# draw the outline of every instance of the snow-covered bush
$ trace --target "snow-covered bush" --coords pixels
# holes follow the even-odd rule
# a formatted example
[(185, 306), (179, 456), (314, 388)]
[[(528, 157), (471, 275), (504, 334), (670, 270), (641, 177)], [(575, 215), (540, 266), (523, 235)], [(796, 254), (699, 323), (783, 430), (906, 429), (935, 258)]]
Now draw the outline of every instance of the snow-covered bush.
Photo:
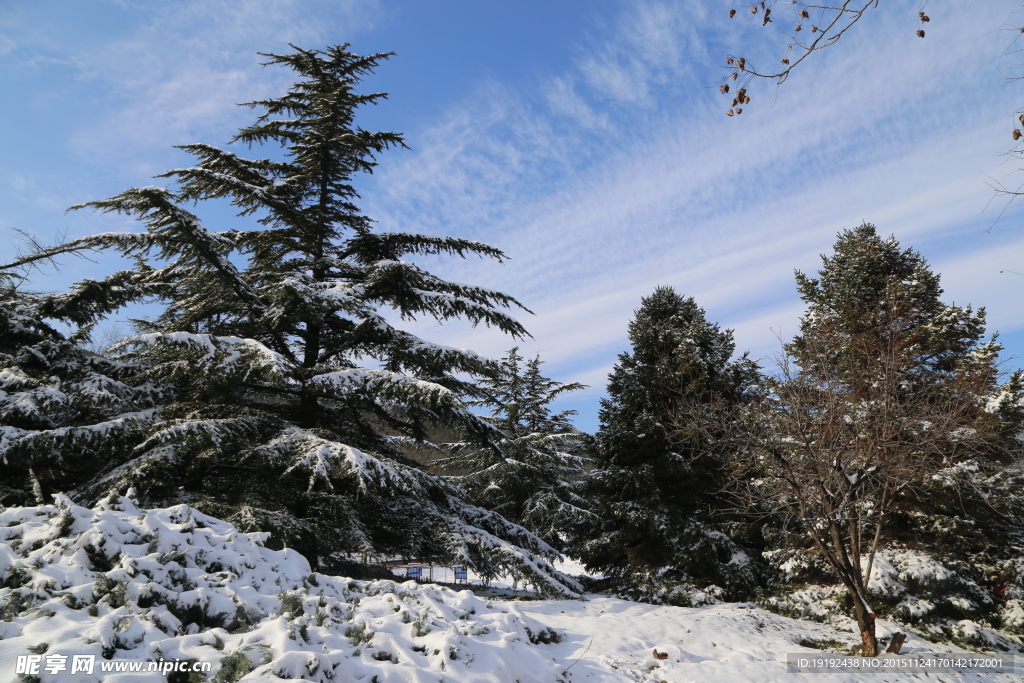
[(663, 571), (659, 573), (650, 573), (638, 572), (624, 573), (611, 582), (599, 582), (594, 586), (620, 598), (637, 602), (685, 607), (695, 607), (722, 603), (726, 595), (723, 589), (714, 585), (698, 585), (682, 576), (670, 571)]
[[(965, 647), (985, 649), (1010, 649), (1024, 644), (1019, 637), (1024, 631), (1024, 601), (1013, 596), (1019, 595), (1019, 584), (999, 582), (1000, 566), (1006, 565), (978, 552), (969, 562), (925, 550), (891, 546), (878, 553), (872, 566), (868, 596), (871, 605), (880, 617), (914, 628), (928, 639), (952, 642)], [(798, 563), (787, 553), (776, 551), (765, 555), (789, 581), (778, 585), (759, 602), (765, 608), (784, 615), (835, 624), (848, 621), (851, 613), (850, 599), (846, 590), (820, 570), (820, 564), (812, 561)], [(816, 566), (820, 571), (812, 576), (817, 583), (806, 583), (812, 575), (809, 569)]]
[[(183, 505), (162, 509), (140, 509), (129, 497), (109, 498), (92, 509), (77, 506), (66, 496), (56, 496), (56, 505), (10, 508), (0, 512), (0, 604), (4, 605), (0, 627), (0, 663), (5, 667), (25, 653), (88, 654), (108, 660), (192, 660), (212, 663), (209, 681), (298, 679), (313, 681), (467, 681), (484, 672), (508, 671), (521, 681), (554, 681), (561, 669), (543, 650), (543, 642), (557, 642), (559, 636), (509, 609), (477, 597), (438, 586), (386, 581), (361, 582), (311, 572), (307, 560), (293, 550), (274, 551), (263, 546), (267, 534), (243, 534), (231, 525)], [(40, 673), (40, 681), (100, 681), (99, 668), (94, 676)], [(135, 681), (164, 681), (161, 672), (135, 674)]]
[(779, 595), (769, 595), (761, 600), (761, 605), (771, 611), (791, 617), (816, 621), (824, 623), (834, 623), (846, 619), (844, 604), (846, 594), (845, 589), (839, 586), (827, 586), (811, 584), (803, 587), (783, 592)]

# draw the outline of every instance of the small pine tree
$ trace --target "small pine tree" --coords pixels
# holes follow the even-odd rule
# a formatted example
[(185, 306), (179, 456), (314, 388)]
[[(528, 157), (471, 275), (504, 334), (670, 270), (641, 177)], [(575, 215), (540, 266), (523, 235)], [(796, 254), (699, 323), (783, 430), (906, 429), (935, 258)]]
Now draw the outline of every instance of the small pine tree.
[(724, 483), (724, 454), (720, 445), (705, 438), (706, 429), (687, 430), (680, 422), (680, 408), (697, 406), (710, 413), (729, 411), (738, 404), (757, 375), (756, 365), (745, 356), (733, 360), (732, 332), (709, 322), (695, 300), (677, 294), (671, 287), (660, 287), (643, 301), (628, 329), (633, 353), (622, 353), (609, 378), (608, 397), (602, 401), (595, 470), (591, 477), (590, 497), (597, 521), (580, 529), (573, 548), (589, 569), (604, 573), (615, 587), (635, 597), (687, 601), (687, 589), (717, 587), (715, 595), (741, 596), (754, 587), (754, 572), (744, 552), (715, 525), (715, 513), (725, 507), (720, 491)]
[(514, 347), (501, 362), (499, 375), (480, 381), (486, 396), (473, 403), (491, 409), (491, 416), (486, 419), (504, 434), (498, 450), (470, 442), (444, 444), (449, 456), (437, 462), (440, 468), (450, 473), (449, 479), (470, 493), (480, 504), (529, 529), (554, 546), (562, 547), (568, 526), (590, 514), (580, 493), (585, 481), (589, 437), (574, 428), (570, 419), (577, 411), (565, 410), (553, 415), (549, 406), (561, 394), (587, 388), (578, 382), (563, 384), (542, 375), (540, 355), (525, 361)]
[[(503, 259), (501, 251), (472, 240), (376, 231), (357, 207), (353, 177), (374, 170), (377, 154), (405, 143), (398, 133), (366, 131), (355, 124), (356, 110), (385, 98), (383, 93), (360, 94), (359, 83), (389, 54), (358, 56), (339, 46), (266, 55), (268, 63), (290, 69), (299, 79), (283, 96), (247, 104), (262, 112), (254, 124), (242, 129), (232, 142), (251, 147), (271, 143), (284, 150), (279, 158), (251, 159), (201, 143), (183, 146), (198, 163), (162, 174), (177, 181), (177, 190), (144, 187), (80, 206), (136, 217), (148, 227), (143, 233), (105, 233), (73, 242), (44, 255), (80, 249), (113, 249), (136, 262), (136, 268), (47, 301), (47, 315), (84, 326), (129, 302), (155, 298), (165, 306), (157, 319), (137, 323), (137, 333), (120, 344), (121, 360), (139, 368), (134, 379), (166, 388), (158, 419), (124, 465), (91, 478), (77, 490), (92, 499), (133, 485), (149, 503), (185, 502), (249, 530), (270, 530), (274, 541), (298, 548), (311, 560), (348, 551), (427, 558), (469, 565), (486, 577), (502, 571), (551, 592), (567, 592), (572, 584), (544, 561), (558, 556), (548, 544), (495, 513), (472, 505), (463, 491), (399, 454), (402, 439), (421, 439), (431, 424), (456, 425), (486, 444), (503, 438), (499, 431), (469, 411), (459, 397), (477, 392), (470, 378), (496, 373), (495, 363), (475, 353), (434, 344), (394, 326), (388, 318), (463, 318), (521, 337), (526, 331), (507, 311), (519, 302), (493, 290), (445, 281), (405, 258), (439, 253)], [(184, 205), (227, 198), (243, 216), (254, 215), (261, 228), (212, 232)]]

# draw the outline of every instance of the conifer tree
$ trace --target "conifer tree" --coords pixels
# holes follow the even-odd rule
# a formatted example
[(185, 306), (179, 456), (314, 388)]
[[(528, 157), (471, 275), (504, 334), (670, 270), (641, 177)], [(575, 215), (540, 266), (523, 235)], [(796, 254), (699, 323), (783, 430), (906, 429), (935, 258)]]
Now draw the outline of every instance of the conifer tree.
[[(808, 306), (797, 337), (785, 347), (788, 359), (778, 378), (768, 381), (762, 400), (751, 405), (756, 442), (748, 475), (759, 483), (751, 490), (763, 505), (787, 514), (804, 541), (797, 553), (806, 557), (810, 545), (819, 565), (848, 590), (852, 610), (860, 628), (865, 656), (878, 653), (874, 616), (879, 612), (871, 586), (876, 557), (887, 541), (907, 537), (919, 548), (962, 562), (987, 545), (998, 555), (1022, 541), (1020, 523), (1013, 519), (1019, 499), (1000, 497), (1001, 483), (1020, 475), (999, 476), (1001, 469), (1020, 460), (1020, 431), (1024, 420), (1024, 378), (1019, 371), (1004, 379), (996, 362), (1001, 347), (995, 340), (984, 342), (985, 311), (942, 303), (940, 280), (919, 254), (879, 235), (870, 224), (842, 232), (815, 279), (797, 272), (798, 290)], [(954, 590), (945, 601), (967, 618), (980, 608), (977, 595), (956, 595)]]
[(706, 437), (707, 429), (680, 430), (679, 419), (683, 407), (695, 407), (706, 413), (728, 412), (742, 400), (745, 392), (757, 376), (757, 366), (745, 356), (733, 360), (734, 344), (731, 332), (709, 322), (693, 298), (681, 296), (670, 287), (661, 287), (643, 300), (628, 330), (633, 352), (621, 354), (609, 378), (607, 399), (602, 400), (595, 471), (591, 475), (591, 498), (596, 520), (579, 528), (574, 548), (589, 569), (604, 573), (619, 591), (640, 598), (682, 602), (697, 599), (694, 589), (712, 589), (704, 595), (741, 596), (754, 587), (754, 572), (744, 552), (715, 525), (714, 513), (725, 505), (718, 493), (724, 483), (724, 452), (720, 443)]
[(45, 322), (44, 297), (21, 289), (14, 273), (0, 271), (0, 505), (27, 505), (48, 503), (51, 492), (70, 489), (94, 474), (102, 466), (116, 464), (121, 453), (142, 438), (156, 418), (154, 408), (161, 394), (155, 385), (131, 381), (137, 370), (131, 363), (113, 361), (82, 349), (80, 343), (89, 330), (79, 330), (76, 335), (66, 336)]
[(504, 434), (499, 451), (469, 442), (444, 444), (450, 455), (437, 463), (450, 474), (449, 478), (470, 493), (481, 505), (523, 525), (556, 547), (563, 545), (567, 527), (590, 513), (581, 494), (585, 481), (590, 439), (573, 427), (570, 419), (577, 411), (565, 410), (552, 415), (549, 405), (561, 394), (587, 388), (576, 382), (564, 384), (542, 376), (540, 355), (525, 361), (514, 347), (502, 361), (499, 374), (480, 381), (486, 396), (473, 402), (492, 411), (486, 419)]
[[(294, 48), (289, 54), (267, 54), (267, 64), (291, 69), (298, 81), (282, 96), (248, 103), (260, 116), (230, 141), (247, 147), (280, 146), (281, 155), (254, 159), (201, 143), (182, 146), (197, 162), (158, 176), (174, 180), (177, 188), (142, 187), (78, 206), (135, 217), (147, 227), (143, 233), (103, 233), (39, 254), (46, 257), (81, 249), (111, 249), (136, 262), (135, 268), (46, 301), (48, 316), (83, 327), (130, 302), (155, 299), (164, 305), (158, 318), (137, 322), (137, 333), (120, 344), (120, 362), (139, 368), (134, 379), (164, 386), (169, 398), (159, 406), (159, 419), (118, 465), (76, 489), (90, 499), (134, 485), (142, 500), (152, 503), (186, 502), (248, 530), (271, 530), (274, 541), (296, 547), (312, 561), (344, 551), (431, 558), (469, 565), (486, 577), (502, 570), (550, 592), (571, 592), (571, 584), (545, 561), (557, 555), (547, 543), (495, 513), (472, 505), (464, 492), (399, 454), (402, 439), (422, 439), (429, 424), (455, 425), (494, 448), (502, 433), (467, 410), (460, 397), (477, 393), (471, 378), (496, 373), (496, 363), (472, 352), (431, 343), (393, 325), (391, 318), (461, 318), (521, 337), (526, 331), (508, 312), (518, 301), (494, 290), (450, 282), (429, 273), (406, 257), (445, 254), (503, 259), (501, 251), (473, 240), (377, 231), (358, 208), (354, 177), (374, 170), (378, 154), (405, 143), (399, 133), (366, 131), (354, 122), (358, 108), (382, 100), (386, 94), (360, 92), (361, 81), (389, 54), (355, 55), (342, 45), (313, 51)], [(261, 227), (212, 231), (186, 205), (224, 198)]]

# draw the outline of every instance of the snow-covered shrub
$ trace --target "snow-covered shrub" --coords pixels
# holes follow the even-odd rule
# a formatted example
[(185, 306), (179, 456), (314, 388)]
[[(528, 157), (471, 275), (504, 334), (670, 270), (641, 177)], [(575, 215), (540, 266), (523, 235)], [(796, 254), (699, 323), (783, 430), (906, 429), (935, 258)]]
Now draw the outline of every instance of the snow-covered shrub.
[(685, 607), (694, 607), (717, 604), (725, 601), (728, 597), (723, 589), (715, 585), (707, 585), (699, 584), (677, 571), (663, 569), (656, 572), (637, 571), (616, 573), (613, 577), (605, 577), (598, 579), (591, 579), (586, 582), (588, 589), (637, 602)]
[[(1024, 603), (1018, 599), (1004, 597), (1014, 594), (1016, 584), (994, 584), (988, 577), (998, 576), (997, 563), (979, 553), (969, 562), (920, 550), (894, 546), (882, 550), (874, 559), (869, 585), (869, 601), (880, 617), (914, 628), (927, 638), (955, 643), (963, 647), (983, 649), (1009, 649), (1023, 644), (1017, 636), (1024, 632)], [(787, 552), (774, 551), (765, 554), (783, 580), (758, 602), (765, 608), (789, 616), (836, 624), (849, 619), (852, 610), (846, 589), (820, 569), (815, 561), (798, 562)], [(816, 583), (805, 583), (812, 576)]]
[[(231, 525), (183, 505), (162, 509), (140, 509), (129, 497), (109, 498), (92, 509), (76, 506), (65, 496), (56, 496), (56, 505), (10, 508), (0, 512), (0, 602), (4, 607), (0, 631), (0, 662), (28, 653), (91, 654), (104, 659), (150, 661), (179, 659), (213, 663), (211, 681), (300, 679), (319, 682), (359, 680), (396, 681), (420, 680), (471, 681), (475, 672), (514, 671), (520, 681), (556, 681), (559, 665), (544, 652), (543, 643), (558, 642), (559, 635), (512, 611), (470, 594), (432, 585), (386, 581), (364, 582), (312, 573), (307, 560), (294, 551), (265, 548), (266, 534), (243, 534)], [(41, 681), (100, 681), (99, 668), (92, 678), (66, 672), (40, 675)], [(163, 673), (137, 674), (133, 681), (164, 681)]]
[[(872, 608), (882, 617), (913, 628), (926, 637), (974, 648), (1015, 647), (1024, 635), (1024, 489), (1024, 474), (1019, 463), (1001, 467), (970, 461), (950, 465), (931, 476), (926, 495), (908, 501), (890, 517), (886, 529), (889, 538), (874, 560), (867, 594)], [(777, 547), (763, 555), (775, 572), (775, 584), (761, 602), (764, 607), (784, 614), (831, 621), (850, 614), (851, 603), (844, 588), (826, 568), (818, 552), (798, 533), (773, 530), (772, 544)]]
[(847, 620), (845, 603), (846, 597), (845, 589), (835, 586), (808, 585), (779, 595), (770, 595), (763, 598), (759, 602), (761, 606), (771, 611), (787, 616), (827, 623)]

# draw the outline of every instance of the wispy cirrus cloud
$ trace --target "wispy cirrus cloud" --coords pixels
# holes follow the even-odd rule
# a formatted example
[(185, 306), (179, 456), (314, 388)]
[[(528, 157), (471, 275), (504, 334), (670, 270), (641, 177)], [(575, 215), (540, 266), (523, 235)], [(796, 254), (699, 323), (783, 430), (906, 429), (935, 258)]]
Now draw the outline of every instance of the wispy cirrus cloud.
[[(498, 244), (514, 258), (504, 269), (473, 262), (444, 264), (456, 277), (512, 291), (538, 314), (524, 321), (536, 340), (526, 348), (541, 351), (553, 371), (592, 383), (626, 347), (625, 328), (641, 297), (663, 283), (695, 296), (712, 318), (736, 329), (739, 346), (768, 359), (778, 347), (777, 334), (793, 335), (801, 306), (793, 287), (793, 268), (814, 271), (840, 231), (867, 219), (945, 269), (948, 294), (989, 304), (991, 321), (1003, 329), (1024, 329), (1024, 313), (986, 277), (992, 253), (1024, 264), (1024, 241), (1006, 233), (984, 233), (995, 214), (980, 215), (990, 196), (982, 172), (998, 172), (998, 155), (1006, 146), (1003, 117), (1015, 108), (993, 65), (1001, 49), (989, 36), (1013, 3), (976, 8), (965, 16), (952, 8), (934, 8), (927, 42), (880, 13), (866, 19), (863, 29), (793, 77), (778, 93), (765, 83), (754, 90), (755, 104), (740, 120), (723, 117), (727, 103), (706, 87), (717, 77), (712, 55), (738, 50), (733, 26), (712, 2), (642, 3), (625, 6), (616, 32), (584, 47), (574, 70), (550, 74), (529, 92), (489, 85), (410, 137), (417, 152), (409, 159), (389, 161), (369, 194), (368, 209), (383, 225), (459, 234)], [(451, 326), (443, 335), (498, 355), (512, 343), (484, 331)], [(771, 52), (764, 32), (747, 37), (746, 49)]]
[(44, 84), (34, 95), (40, 101), (51, 101), (54, 106), (79, 106), (84, 110), (80, 125), (68, 132), (70, 147), (82, 157), (135, 159), (136, 170), (157, 170), (170, 145), (187, 143), (201, 137), (224, 141), (250, 114), (235, 105), (279, 91), (289, 83), (288, 74), (261, 70), (259, 52), (287, 51), (289, 42), (305, 47), (318, 47), (330, 40), (325, 34), (329, 27), (348, 26), (350, 36), (371, 27), (379, 11), (375, 1), (278, 0), (272, 3), (255, 0), (189, 0), (171, 3), (120, 2), (104, 9), (105, 23), (88, 30), (79, 30), (74, 13), (82, 13), (81, 24), (94, 21), (78, 3), (57, 3), (49, 21), (40, 21), (37, 13), (12, 11), (3, 24), (19, 36), (17, 48), (6, 50), (5, 67), (39, 79)]
[[(992, 327), (1024, 337), (1024, 315), (1001, 268), (1024, 271), (1024, 241), (1007, 227), (1020, 217), (1015, 206), (989, 235), (995, 212), (981, 213), (991, 196), (983, 172), (1002, 178), (1013, 169), (999, 165), (1015, 107), (1013, 88), (1003, 88), (996, 66), (1002, 46), (992, 33), (1018, 5), (1010, 0), (931, 8), (927, 41), (914, 37), (914, 11), (905, 23), (900, 9), (874, 11), (838, 45), (799, 69), (782, 89), (759, 83), (741, 118), (723, 116), (729, 102), (713, 87), (726, 54), (744, 54), (752, 64), (786, 54), (757, 23), (730, 21), (718, 0), (622, 2), (615, 17), (579, 13), (588, 28), (575, 38), (573, 63), (526, 77), (486, 73), (455, 103), (408, 108), (401, 121), (413, 151), (384, 154), (376, 176), (359, 180), (363, 206), (382, 228), (474, 237), (506, 250), (509, 264), (443, 258), (435, 264), (443, 275), (511, 292), (537, 313), (523, 318), (534, 337), (523, 350), (543, 354), (548, 374), (594, 385), (580, 400), (582, 425), (592, 429), (607, 370), (627, 344), (625, 328), (641, 298), (663, 283), (695, 297), (713, 319), (735, 329), (739, 348), (767, 358), (779, 347), (776, 334), (793, 335), (802, 306), (793, 288), (793, 269), (814, 271), (840, 229), (868, 220), (922, 251), (944, 276), (948, 299), (988, 306)], [(236, 2), (116, 3), (105, 7), (106, 24), (78, 32), (73, 18), (50, 23), (24, 8), (0, 16), (1, 80), (11, 74), (35, 75), (43, 85), (24, 106), (42, 118), (58, 107), (77, 107), (84, 113), (72, 125), (36, 142), (53, 158), (88, 159), (91, 171), (69, 178), (49, 168), (15, 169), (0, 182), (0, 210), (42, 199), (59, 206), (114, 193), (183, 161), (170, 145), (199, 140), (221, 145), (252, 115), (234, 104), (278, 92), (290, 82), (287, 73), (259, 69), (257, 51), (284, 51), (288, 42), (313, 47), (361, 35), (398, 48), (386, 31), (373, 32), (391, 9), (375, 3), (318, 0), (242, 1)], [(499, 356), (515, 342), (499, 334), (457, 323), (436, 329), (424, 321), (416, 325), (426, 337)], [(79, 215), (75, 230), (111, 229), (110, 217), (99, 227)], [(64, 12), (86, 12), (82, 3), (64, 2)]]

